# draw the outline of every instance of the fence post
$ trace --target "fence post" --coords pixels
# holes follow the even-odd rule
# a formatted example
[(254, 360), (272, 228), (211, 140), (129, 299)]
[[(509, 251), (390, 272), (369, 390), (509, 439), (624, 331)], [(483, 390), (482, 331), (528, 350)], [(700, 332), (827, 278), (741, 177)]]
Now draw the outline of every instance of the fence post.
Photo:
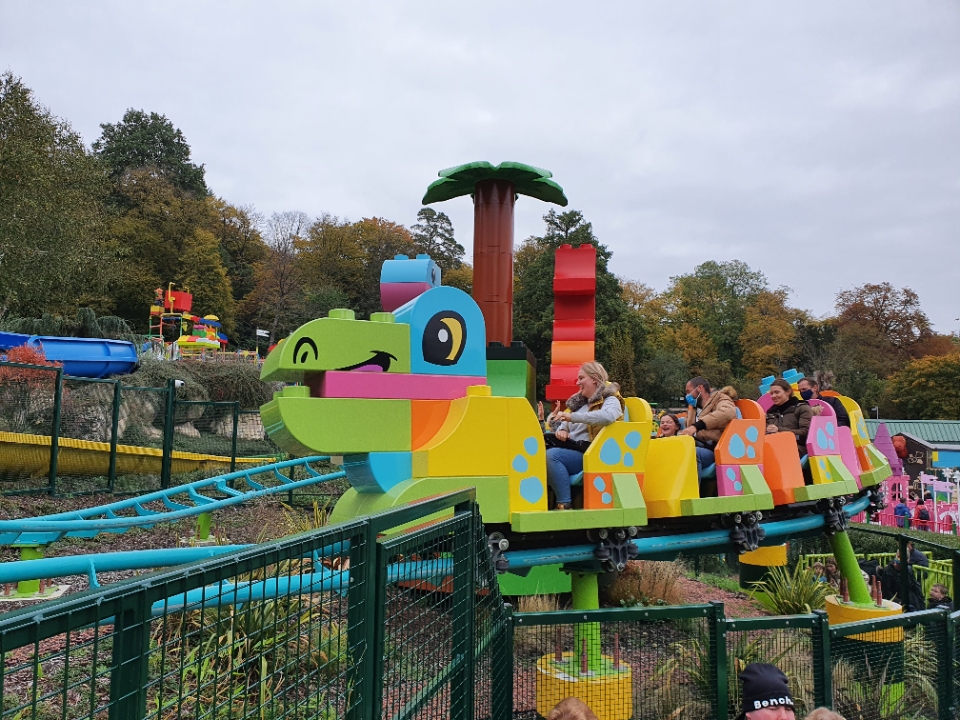
[[(952, 553), (951, 563), (952, 571), (952, 597), (956, 598), (960, 597), (957, 593), (960, 592), (960, 551), (954, 550)], [(954, 599), (955, 607), (958, 601)]]
[(450, 680), (451, 696), (451, 717), (455, 720), (473, 720), (474, 710), (474, 699), (475, 603), (476, 597), (475, 586), (477, 555), (474, 543), (476, 536), (475, 520), (477, 514), (472, 503), (456, 506), (455, 512), (469, 511), (466, 531), (454, 533), (454, 568), (453, 589), (452, 662), (460, 664)]
[(513, 607), (509, 604), (504, 602), (504, 612), (501, 629), (496, 635), (492, 643), (491, 658), (491, 716), (493, 720), (511, 720), (513, 714), (514, 698), (514, 669), (515, 661), (513, 649), (514, 643)]
[(347, 685), (353, 695), (347, 699), (346, 720), (371, 720), (380, 716), (380, 709), (373, 701), (375, 696), (379, 698), (379, 687), (382, 683), (382, 652), (377, 651), (377, 637), (383, 633), (380, 618), (383, 613), (377, 586), (378, 578), (378, 547), (376, 530), (369, 519), (364, 522), (358, 537), (352, 537), (350, 547), (350, 567), (348, 597), (348, 646), (351, 657), (356, 658), (347, 679)]
[(713, 701), (714, 705), (714, 717), (718, 720), (728, 720), (728, 664), (726, 642), (726, 622), (723, 603), (718, 601), (710, 601), (714, 611), (709, 615), (710, 637), (710, 656), (715, 674), (716, 694)]
[(142, 590), (123, 601), (126, 606), (115, 615), (111, 670), (109, 720), (129, 720), (146, 717), (146, 688), (148, 681), (149, 649), (150, 645), (150, 610), (146, 603), (146, 592)]
[(812, 650), (814, 666), (814, 706), (833, 709), (832, 665), (831, 657), (830, 628), (826, 612), (822, 610), (815, 610), (814, 614), (817, 618), (812, 637)]
[(240, 403), (236, 400), (233, 404), (233, 426), (231, 450), (231, 473), (236, 472), (237, 451), (238, 443), (238, 433), (239, 415)]
[(63, 380), (64, 374), (62, 368), (58, 368), (56, 372), (54, 398), (54, 412), (51, 430), (51, 444), (49, 468), (49, 495), (56, 495), (56, 486), (58, 465), (59, 445), (63, 392)]
[(911, 595), (910, 590), (912, 586), (911, 579), (911, 573), (909, 561), (909, 554), (907, 549), (908, 537), (902, 534), (898, 534), (898, 548), (900, 560), (900, 596), (898, 599), (903, 608), (904, 612), (908, 612), (911, 599)]
[(953, 673), (955, 658), (955, 627), (950, 618), (950, 613), (944, 608), (939, 619), (942, 624), (942, 632), (938, 633), (937, 663), (938, 707), (940, 720), (950, 720), (954, 718), (955, 694), (956, 690), (954, 682)]
[(173, 442), (173, 426), (176, 397), (176, 380), (171, 378), (167, 382), (164, 425), (164, 435), (161, 468), (161, 488), (166, 489), (169, 485), (171, 477)]
[(112, 420), (110, 456), (108, 476), (108, 489), (110, 493), (114, 492), (116, 476), (117, 448), (119, 437), (119, 425), (121, 402), (121, 384), (119, 380), (114, 380), (114, 390)]

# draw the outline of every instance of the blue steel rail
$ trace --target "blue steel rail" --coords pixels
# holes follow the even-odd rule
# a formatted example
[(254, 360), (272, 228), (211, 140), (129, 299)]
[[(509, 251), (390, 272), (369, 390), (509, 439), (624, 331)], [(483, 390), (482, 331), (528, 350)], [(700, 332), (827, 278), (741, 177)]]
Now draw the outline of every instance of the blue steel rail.
[[(61, 557), (0, 565), (0, 583), (84, 573), (90, 575), (92, 588), (97, 585), (95, 575), (96, 571), (159, 568), (243, 550), (251, 546), (220, 546), (207, 548), (193, 548)], [(349, 582), (349, 570), (329, 570), (325, 568), (318, 572), (249, 582), (223, 582), (171, 597), (154, 605), (152, 614), (156, 617), (172, 610), (186, 609), (216, 600), (218, 604), (230, 605), (281, 597), (291, 592), (342, 591)], [(633, 539), (639, 550), (638, 557), (658, 557), (693, 550), (721, 549), (730, 546), (729, 531), (719, 530), (697, 533)], [(511, 551), (506, 552), (511, 570), (556, 563), (590, 562), (594, 559), (595, 544), (557, 548)], [(437, 584), (451, 569), (449, 558), (437, 558), (428, 560), (399, 562), (388, 566), (388, 583), (400, 580), (434, 580)], [(815, 531), (823, 527), (824, 519), (820, 514), (806, 517), (762, 524), (766, 532), (765, 544), (783, 541), (798, 534)], [(349, 549), (348, 543), (337, 543), (312, 553), (311, 558), (316, 568), (321, 558), (345, 554)], [(869, 504), (869, 498), (863, 497), (844, 507), (843, 512), (849, 518), (865, 510)]]
[[(322, 474), (313, 469), (310, 464), (329, 460), (329, 456), (311, 456), (243, 470), (202, 480), (112, 503), (82, 510), (29, 518), (0, 521), (0, 545), (42, 545), (52, 543), (67, 537), (90, 538), (102, 532), (122, 533), (134, 527), (148, 528), (162, 522), (169, 522), (218, 510), (269, 495), (296, 490), (320, 483), (345, 477), (344, 471)], [(307, 479), (295, 481), (282, 474), (280, 470), (302, 467), (309, 475)], [(160, 501), (167, 511), (148, 509), (145, 504)], [(244, 482), (249, 489), (241, 490), (229, 486), (235, 482)], [(211, 491), (227, 496), (220, 498), (208, 497), (203, 491)], [(280, 483), (267, 487), (262, 480), (275, 479)], [(133, 511), (134, 515), (121, 516), (117, 513)], [(254, 476), (267, 475), (272, 477), (255, 480)]]

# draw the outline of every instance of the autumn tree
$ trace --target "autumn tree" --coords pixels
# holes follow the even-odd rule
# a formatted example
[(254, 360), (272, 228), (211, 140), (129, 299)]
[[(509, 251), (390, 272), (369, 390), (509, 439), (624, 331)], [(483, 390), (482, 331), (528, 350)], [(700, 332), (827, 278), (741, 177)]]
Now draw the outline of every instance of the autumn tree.
[(758, 379), (773, 374), (778, 374), (785, 370), (796, 353), (794, 344), (797, 332), (794, 324), (800, 314), (787, 306), (787, 288), (779, 288), (773, 291), (761, 290), (751, 304), (745, 308), (744, 325), (739, 338), (739, 343), (743, 350), (741, 364), (751, 376)]
[(716, 349), (718, 363), (729, 365), (736, 374), (743, 369), (741, 337), (746, 321), (747, 307), (755, 301), (761, 291), (767, 289), (767, 280), (761, 272), (751, 270), (745, 263), (736, 260), (725, 262), (708, 261), (696, 267), (693, 273), (671, 278), (671, 285), (666, 294), (672, 325), (693, 325), (711, 341)]
[(398, 254), (415, 255), (414, 241), (410, 232), (401, 225), (382, 218), (363, 218), (351, 226), (362, 254), (362, 274), (358, 285), (352, 288), (354, 304), (358, 312), (365, 317), (382, 309), (380, 298), (380, 273), (384, 261), (392, 259)]
[(239, 302), (253, 290), (256, 265), (266, 257), (267, 247), (262, 236), (260, 229), (265, 219), (251, 207), (238, 207), (230, 204), (223, 199), (210, 196), (206, 202), (211, 211), (206, 229), (215, 236), (220, 252), (222, 263), (229, 279), (235, 301)]
[(121, 208), (111, 226), (111, 234), (118, 256), (126, 271), (113, 284), (113, 293), (117, 301), (117, 314), (141, 329), (145, 327), (155, 288), (166, 287), (170, 282), (194, 295), (193, 312), (218, 315), (228, 333), (232, 331), (235, 303), (217, 237), (208, 229), (216, 223), (215, 209), (203, 198), (197, 198), (179, 189), (162, 176), (146, 167), (125, 172), (118, 181), (115, 192), (122, 200)]
[(411, 227), (410, 231), (415, 252), (429, 254), (445, 274), (447, 271), (458, 268), (462, 265), (465, 251), (463, 246), (456, 242), (454, 235), (454, 229), (450, 220), (446, 214), (428, 207), (420, 210), (417, 215), (417, 223)]
[(918, 345), (933, 334), (928, 317), (921, 309), (918, 295), (909, 288), (896, 289), (888, 281), (877, 284), (867, 284), (837, 293), (836, 304), (838, 324), (841, 332), (857, 333), (860, 338), (867, 339), (879, 350), (900, 359), (912, 356)]
[(949, 355), (924, 357), (910, 361), (891, 378), (890, 390), (893, 402), (905, 417), (912, 419), (960, 420), (960, 351)]
[(302, 284), (302, 269), (299, 262), (299, 249), (305, 242), (311, 223), (307, 214), (299, 211), (288, 211), (272, 214), (266, 225), (267, 256), (257, 265), (254, 289), (246, 301), (245, 313), (253, 318), (258, 327), (269, 328), (268, 343), (272, 343), (296, 329), (300, 322), (299, 309), (304, 290)]
[(177, 189), (196, 197), (204, 197), (209, 191), (205, 183), (203, 166), (194, 164), (191, 160), (191, 150), (182, 132), (165, 116), (154, 112), (149, 113), (131, 108), (127, 110), (120, 122), (101, 124), (102, 133), (100, 138), (93, 143), (93, 150), (106, 165), (112, 178), (117, 181), (128, 171), (146, 168), (163, 178)]
[(103, 311), (114, 305), (105, 286), (118, 271), (108, 239), (103, 203), (109, 185), (98, 161), (87, 153), (80, 138), (67, 123), (39, 104), (30, 89), (9, 71), (0, 75), (0, 315), (36, 316), (46, 312), (62, 313), (75, 312), (78, 305), (88, 305)]
[(448, 270), (442, 274), (442, 281), (444, 285), (457, 288), (472, 296), (473, 280), (473, 267), (469, 264), (464, 262), (459, 267)]

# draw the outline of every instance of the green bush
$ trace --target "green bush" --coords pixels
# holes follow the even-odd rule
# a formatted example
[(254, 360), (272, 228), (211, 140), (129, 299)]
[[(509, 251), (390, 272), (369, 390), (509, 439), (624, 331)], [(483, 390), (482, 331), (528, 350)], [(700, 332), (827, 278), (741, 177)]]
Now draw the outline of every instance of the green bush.
[(780, 615), (803, 614), (824, 608), (827, 596), (835, 592), (831, 585), (819, 581), (812, 568), (797, 563), (792, 572), (786, 567), (776, 567), (769, 572), (766, 579), (754, 584), (754, 592), (766, 593), (767, 603), (775, 613)]

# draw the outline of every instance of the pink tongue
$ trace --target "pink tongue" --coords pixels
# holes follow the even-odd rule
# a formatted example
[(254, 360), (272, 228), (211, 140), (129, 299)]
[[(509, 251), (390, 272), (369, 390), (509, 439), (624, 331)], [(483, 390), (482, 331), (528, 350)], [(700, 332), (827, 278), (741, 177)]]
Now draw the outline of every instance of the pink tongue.
[(354, 372), (383, 372), (383, 368), (381, 366), (373, 364), (375, 365), (365, 365), (358, 368), (354, 369)]

